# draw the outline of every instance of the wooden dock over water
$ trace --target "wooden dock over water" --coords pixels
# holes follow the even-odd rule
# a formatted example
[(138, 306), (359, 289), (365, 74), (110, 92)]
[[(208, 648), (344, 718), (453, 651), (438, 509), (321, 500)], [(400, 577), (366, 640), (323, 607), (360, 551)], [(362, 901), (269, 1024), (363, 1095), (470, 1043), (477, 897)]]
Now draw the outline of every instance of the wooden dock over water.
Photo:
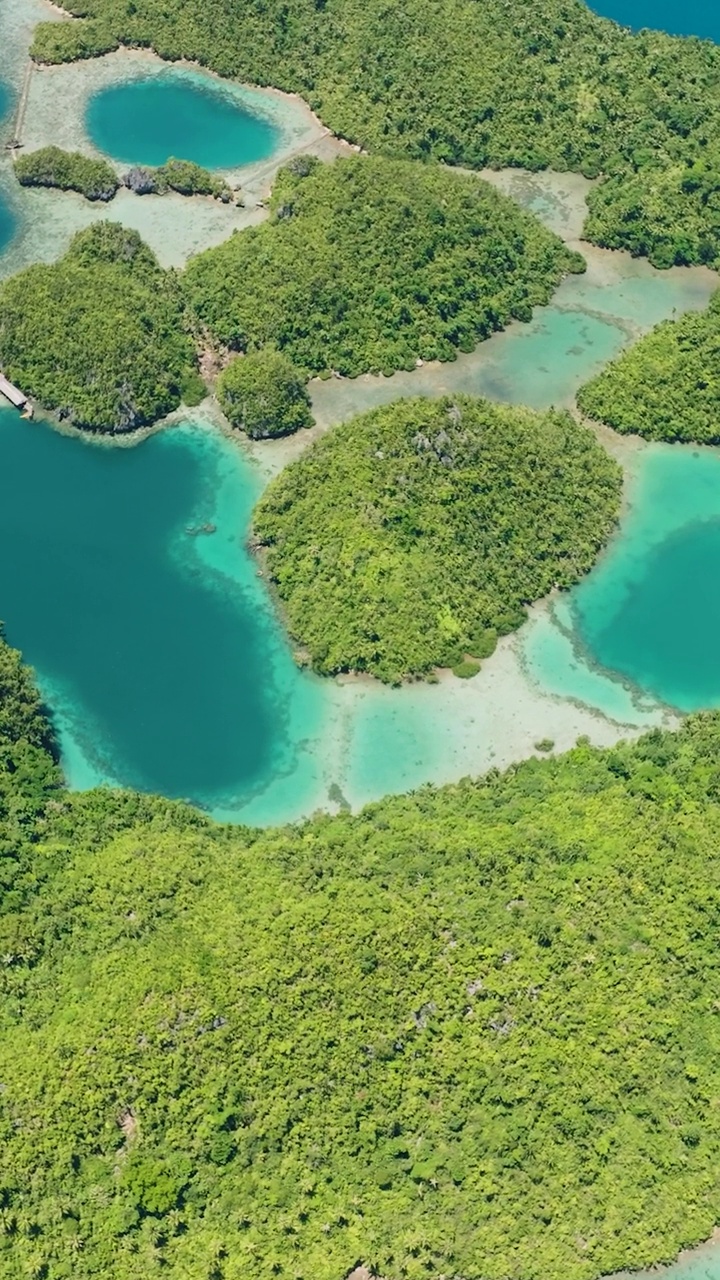
[(15, 407), (20, 410), (25, 409), (28, 403), (28, 397), (0, 373), (0, 393)]

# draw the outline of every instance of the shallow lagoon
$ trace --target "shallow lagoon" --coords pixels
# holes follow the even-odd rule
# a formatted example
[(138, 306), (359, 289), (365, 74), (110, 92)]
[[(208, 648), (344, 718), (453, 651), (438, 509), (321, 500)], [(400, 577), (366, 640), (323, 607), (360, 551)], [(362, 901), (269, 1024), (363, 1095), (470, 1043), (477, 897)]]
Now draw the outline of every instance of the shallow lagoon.
[(91, 142), (100, 151), (121, 162), (161, 165), (172, 156), (193, 161), (207, 168), (236, 168), (269, 158), (279, 145), (280, 134), (276, 125), (267, 117), (250, 112), (220, 83), (186, 73), (164, 75), (129, 80), (101, 89), (90, 98), (86, 112), (86, 129)]

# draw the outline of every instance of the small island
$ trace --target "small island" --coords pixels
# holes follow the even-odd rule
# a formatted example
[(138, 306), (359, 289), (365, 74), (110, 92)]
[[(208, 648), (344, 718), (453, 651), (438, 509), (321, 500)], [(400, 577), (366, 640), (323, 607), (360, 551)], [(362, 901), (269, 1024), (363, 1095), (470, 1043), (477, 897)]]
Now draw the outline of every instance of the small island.
[(171, 191), (187, 196), (198, 195), (211, 196), (225, 203), (233, 202), (234, 193), (225, 181), (194, 162), (171, 158), (160, 167), (134, 166), (120, 178), (115, 169), (109, 162), (76, 152), (68, 152), (56, 146), (47, 146), (16, 157), (14, 169), (18, 182), (24, 186), (49, 187), (64, 191), (75, 191), (91, 201), (111, 202), (121, 185), (138, 195), (153, 194), (163, 195)]
[(467, 677), (493, 649), (498, 636), (515, 630), (525, 619), (525, 606), (557, 588), (568, 587), (586, 573), (614, 527), (619, 509), (622, 471), (591, 435), (566, 412), (539, 413), (468, 397), (400, 400), (340, 425), (319, 440), (272, 482), (254, 512), (254, 534), (284, 609), (290, 634), (309, 654), (316, 670), (328, 675), (346, 671), (366, 672), (392, 684), (446, 666)]
[(91, 201), (107, 202), (113, 199), (121, 183), (112, 165), (102, 159), (95, 159), (77, 152), (72, 153), (55, 146), (48, 146), (16, 157), (14, 170), (20, 185), (55, 188), (64, 191), (75, 191)]
[(66, 424), (101, 432), (128, 432), (149, 425), (179, 406), (183, 397), (195, 403), (205, 393), (197, 369), (195, 347), (184, 326), (182, 301), (173, 274), (164, 272), (136, 232), (102, 221), (75, 235), (67, 253), (58, 263), (32, 265), (0, 286), (0, 367), (28, 395)]

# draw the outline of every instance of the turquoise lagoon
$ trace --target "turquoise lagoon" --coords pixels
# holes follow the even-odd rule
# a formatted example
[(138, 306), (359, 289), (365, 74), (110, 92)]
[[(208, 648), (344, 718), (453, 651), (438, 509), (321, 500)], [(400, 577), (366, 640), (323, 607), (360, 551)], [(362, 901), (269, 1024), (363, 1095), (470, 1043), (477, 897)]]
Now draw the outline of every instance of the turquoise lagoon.
[[(140, 448), (108, 448), (63, 436), (39, 423), (28, 423), (7, 409), (0, 411), (0, 530), (5, 553), (0, 559), (0, 596), (7, 637), (37, 670), (40, 687), (53, 712), (70, 784), (79, 788), (108, 780), (191, 800), (211, 809), (233, 807), (291, 766), (294, 717), (308, 729), (320, 705), (316, 681), (299, 677), (241, 539), (259, 486), (249, 464), (218, 435), (199, 428), (180, 428), (152, 437)], [(197, 531), (214, 523), (214, 533)]]
[(533, 678), (561, 695), (574, 697), (620, 718), (630, 719), (632, 706), (641, 712), (658, 702), (683, 713), (720, 706), (720, 658), (716, 639), (720, 633), (720, 451), (653, 445), (637, 454), (628, 508), (619, 533), (594, 571), (529, 630), (524, 652)]
[(90, 98), (86, 113), (86, 126), (89, 137), (97, 148), (117, 161), (153, 165), (164, 164), (171, 156), (193, 161), (207, 168), (236, 168), (268, 158), (276, 151), (280, 138), (279, 129), (267, 116), (250, 111), (242, 98), (230, 87), (193, 72), (168, 69), (163, 74), (128, 80), (100, 90)]

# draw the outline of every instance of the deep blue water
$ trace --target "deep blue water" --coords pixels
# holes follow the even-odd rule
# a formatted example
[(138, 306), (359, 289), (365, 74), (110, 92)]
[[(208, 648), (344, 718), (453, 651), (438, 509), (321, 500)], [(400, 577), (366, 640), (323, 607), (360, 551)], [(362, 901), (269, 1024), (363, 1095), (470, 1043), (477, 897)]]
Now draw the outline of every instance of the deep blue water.
[[(219, 798), (247, 795), (274, 771), (283, 748), (284, 709), (273, 669), (276, 627), (259, 597), (254, 569), (240, 542), (247, 512), (254, 497), (254, 486), (236, 480), (231, 508), (224, 517), (216, 511), (218, 493), (227, 488), (228, 468), (240, 465), (222, 441), (206, 432), (166, 432), (132, 449), (107, 449), (58, 435), (40, 423), (29, 424), (4, 408), (0, 415), (0, 594), (7, 638), (38, 671), (41, 687), (64, 731), (86, 753), (96, 774), (142, 788), (214, 805)], [(220, 522), (216, 534), (193, 537), (185, 528), (214, 519)], [(212, 536), (215, 570), (202, 563)]]
[(88, 133), (97, 148), (118, 161), (151, 165), (163, 164), (171, 156), (194, 161), (210, 169), (239, 167), (271, 156), (278, 145), (280, 131), (265, 116), (252, 114), (226, 89), (182, 72), (169, 70), (161, 75), (130, 81), (101, 90), (90, 99), (85, 117)]
[(592, 0), (590, 7), (599, 14), (636, 29), (653, 28), (677, 35), (694, 35), (720, 42), (720, 5), (717, 0)]

